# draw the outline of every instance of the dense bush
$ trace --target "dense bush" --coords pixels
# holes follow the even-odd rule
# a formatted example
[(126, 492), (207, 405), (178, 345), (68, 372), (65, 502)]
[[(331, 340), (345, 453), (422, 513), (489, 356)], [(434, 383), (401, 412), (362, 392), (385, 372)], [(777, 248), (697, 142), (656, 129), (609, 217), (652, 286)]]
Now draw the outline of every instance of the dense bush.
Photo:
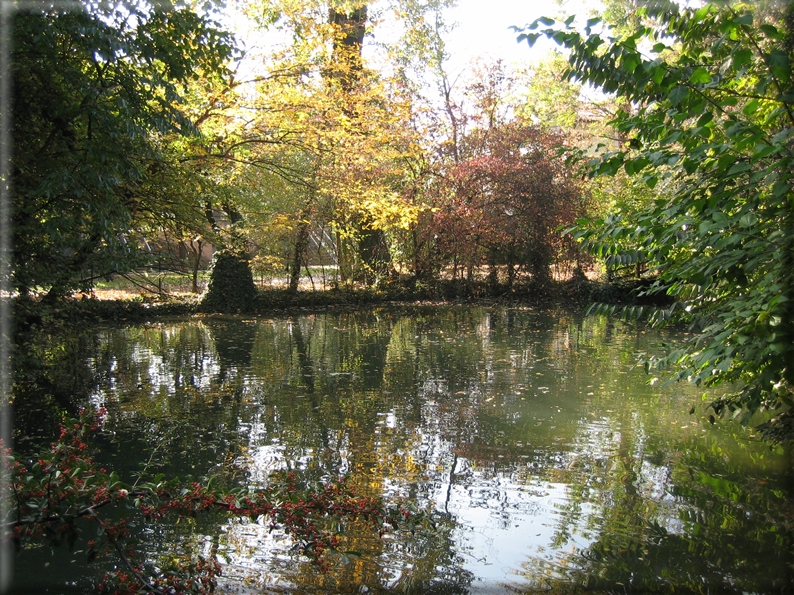
[(201, 300), (200, 310), (205, 311), (228, 313), (250, 312), (254, 310), (257, 293), (249, 261), (245, 255), (228, 251), (220, 251), (215, 257), (207, 290)]

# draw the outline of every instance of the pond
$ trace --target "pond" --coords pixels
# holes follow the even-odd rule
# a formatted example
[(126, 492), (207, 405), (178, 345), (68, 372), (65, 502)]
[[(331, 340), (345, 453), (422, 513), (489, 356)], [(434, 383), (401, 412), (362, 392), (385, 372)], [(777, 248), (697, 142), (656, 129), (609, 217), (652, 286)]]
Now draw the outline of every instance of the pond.
[[(605, 318), (524, 308), (464, 306), (428, 306), (322, 313), (264, 318), (211, 317), (92, 329), (82, 349), (80, 374), (92, 378), (91, 401), (108, 409), (101, 436), (103, 459), (128, 478), (143, 465), (170, 474), (261, 485), (273, 470), (293, 468), (317, 478), (347, 477), (361, 493), (408, 498), (436, 512), (439, 528), (431, 535), (392, 534), (381, 540), (362, 529), (347, 536), (347, 545), (358, 554), (334, 559), (326, 575), (291, 551), (291, 540), (260, 522), (222, 519), (168, 527), (142, 526), (138, 536), (150, 560), (184, 550), (216, 556), (223, 566), (219, 593), (320, 593), (329, 592), (506, 593), (598, 591), (613, 592), (788, 592), (792, 591), (794, 516), (789, 450), (768, 444), (739, 424), (710, 423), (701, 391), (692, 386), (655, 384), (638, 363), (638, 354), (660, 354), (683, 337)], [(51, 552), (42, 548), (17, 555), (17, 592), (88, 592), (101, 568), (88, 572), (79, 552)]]

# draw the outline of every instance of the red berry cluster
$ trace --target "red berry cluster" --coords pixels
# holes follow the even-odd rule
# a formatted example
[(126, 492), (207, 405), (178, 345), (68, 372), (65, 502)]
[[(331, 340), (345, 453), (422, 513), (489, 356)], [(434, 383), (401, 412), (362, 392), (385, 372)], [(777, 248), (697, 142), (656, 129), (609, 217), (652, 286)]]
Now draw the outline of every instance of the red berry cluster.
[[(413, 523), (413, 514), (405, 507), (386, 506), (382, 499), (357, 495), (344, 481), (304, 486), (294, 472), (275, 474), (266, 488), (254, 491), (244, 489), (222, 490), (196, 482), (184, 483), (158, 476), (131, 486), (99, 466), (90, 454), (90, 438), (99, 428), (104, 411), (84, 410), (76, 420), (66, 420), (56, 441), (27, 464), (17, 460), (13, 452), (0, 444), (0, 451), (10, 482), (12, 509), (6, 524), (11, 527), (10, 535), (16, 544), (48, 542), (52, 545), (73, 544), (86, 523), (98, 530), (99, 538), (88, 542), (88, 561), (100, 556), (115, 555), (122, 563), (119, 570), (108, 573), (98, 587), (101, 593), (126, 594), (148, 592), (174, 595), (183, 593), (203, 594), (212, 592), (220, 567), (215, 559), (179, 559), (167, 568), (148, 568), (136, 561), (136, 553), (127, 543), (130, 538), (128, 519), (131, 514), (140, 514), (146, 522), (161, 522), (167, 516), (194, 517), (212, 510), (219, 510), (238, 517), (268, 520), (271, 529), (280, 529), (295, 539), (301, 552), (315, 562), (322, 572), (329, 570), (328, 552), (338, 551), (341, 542), (340, 535), (325, 528), (331, 526), (338, 528), (349, 522), (365, 522), (381, 534), (393, 528)], [(107, 507), (125, 510), (122, 514), (102, 515)]]

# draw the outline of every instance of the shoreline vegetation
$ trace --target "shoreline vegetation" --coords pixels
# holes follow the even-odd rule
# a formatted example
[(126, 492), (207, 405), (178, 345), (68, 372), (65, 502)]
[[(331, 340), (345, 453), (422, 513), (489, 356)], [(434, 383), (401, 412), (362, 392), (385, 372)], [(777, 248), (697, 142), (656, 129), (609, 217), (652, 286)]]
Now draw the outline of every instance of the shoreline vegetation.
[(638, 281), (605, 282), (579, 278), (539, 285), (530, 283), (509, 287), (498, 285), (494, 287), (485, 282), (441, 282), (431, 285), (416, 283), (394, 283), (383, 287), (361, 288), (334, 288), (323, 290), (294, 291), (278, 288), (258, 289), (242, 307), (234, 307), (233, 300), (229, 301), (230, 307), (216, 301), (209, 303), (207, 290), (201, 294), (168, 294), (161, 297), (141, 294), (109, 297), (95, 294), (76, 294), (53, 303), (36, 297), (13, 297), (13, 319), (24, 327), (36, 326), (45, 317), (51, 321), (75, 322), (88, 320), (129, 322), (161, 317), (222, 314), (261, 315), (281, 311), (392, 305), (444, 305), (455, 304), (516, 305), (544, 307), (560, 306), (585, 309), (594, 304), (616, 305), (620, 307), (643, 306), (649, 309), (670, 305), (669, 297), (662, 295), (649, 296), (641, 294), (648, 282)]

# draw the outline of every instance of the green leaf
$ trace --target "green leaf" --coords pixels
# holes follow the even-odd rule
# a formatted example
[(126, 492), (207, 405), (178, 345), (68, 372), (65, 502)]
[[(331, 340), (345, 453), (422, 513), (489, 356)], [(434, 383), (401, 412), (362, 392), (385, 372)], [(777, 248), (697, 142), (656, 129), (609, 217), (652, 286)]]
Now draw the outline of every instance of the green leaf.
[(758, 217), (751, 213), (747, 213), (740, 218), (740, 224), (742, 227), (749, 228), (755, 225), (758, 221)]
[(653, 71), (651, 77), (654, 83), (658, 85), (662, 83), (667, 72), (665, 68), (661, 66), (657, 66)]
[(711, 76), (709, 72), (705, 68), (699, 67), (694, 71), (690, 77), (690, 82), (697, 84), (707, 83), (711, 81)]
[(763, 32), (768, 38), (778, 40), (783, 39), (784, 37), (783, 33), (778, 30), (777, 28), (770, 24), (761, 24), (758, 29)]
[(709, 139), (711, 137), (712, 133), (711, 129), (705, 125), (700, 127), (696, 128), (694, 132), (700, 137), (705, 139)]
[(750, 116), (754, 114), (758, 110), (760, 103), (758, 99), (752, 99), (745, 105), (742, 111), (746, 116)]
[(787, 53), (782, 50), (778, 49), (774, 49), (768, 54), (767, 58), (769, 62), (772, 66), (780, 67), (786, 69), (789, 67), (789, 59)]
[(527, 33), (518, 35), (517, 40), (519, 42), (526, 40), (530, 47), (534, 46), (537, 40), (541, 35), (540, 33)]
[(781, 181), (778, 182), (773, 185), (773, 194), (776, 198), (785, 196), (789, 193), (791, 189), (791, 185)]
[(700, 127), (704, 126), (712, 121), (715, 115), (711, 112), (705, 112), (700, 117), (697, 122), (697, 126)]
[(686, 86), (680, 85), (676, 85), (671, 91), (668, 97), (671, 104), (675, 106), (681, 103), (689, 94), (689, 90)]
[(717, 167), (722, 170), (727, 168), (735, 162), (736, 157), (732, 154), (726, 153), (719, 158)]
[(709, 14), (711, 10), (711, 6), (707, 4), (696, 11), (692, 16), (691, 21), (693, 24), (701, 22)]
[(731, 166), (729, 170), (727, 175), (731, 176), (749, 171), (752, 167), (748, 162), (742, 161)]
[(733, 55), (733, 64), (734, 68), (738, 69), (745, 65), (750, 64), (753, 54), (751, 49), (743, 48), (735, 51)]
[(778, 150), (776, 146), (768, 145), (764, 143), (758, 143), (753, 147), (754, 155), (754, 159), (762, 159), (770, 155)]
[(623, 56), (622, 61), (622, 66), (630, 73), (634, 73), (634, 72), (642, 61), (640, 56), (635, 53), (631, 53)]
[(717, 223), (723, 225), (723, 226), (727, 224), (729, 220), (728, 216), (722, 211), (715, 211), (712, 215), (712, 219)]

